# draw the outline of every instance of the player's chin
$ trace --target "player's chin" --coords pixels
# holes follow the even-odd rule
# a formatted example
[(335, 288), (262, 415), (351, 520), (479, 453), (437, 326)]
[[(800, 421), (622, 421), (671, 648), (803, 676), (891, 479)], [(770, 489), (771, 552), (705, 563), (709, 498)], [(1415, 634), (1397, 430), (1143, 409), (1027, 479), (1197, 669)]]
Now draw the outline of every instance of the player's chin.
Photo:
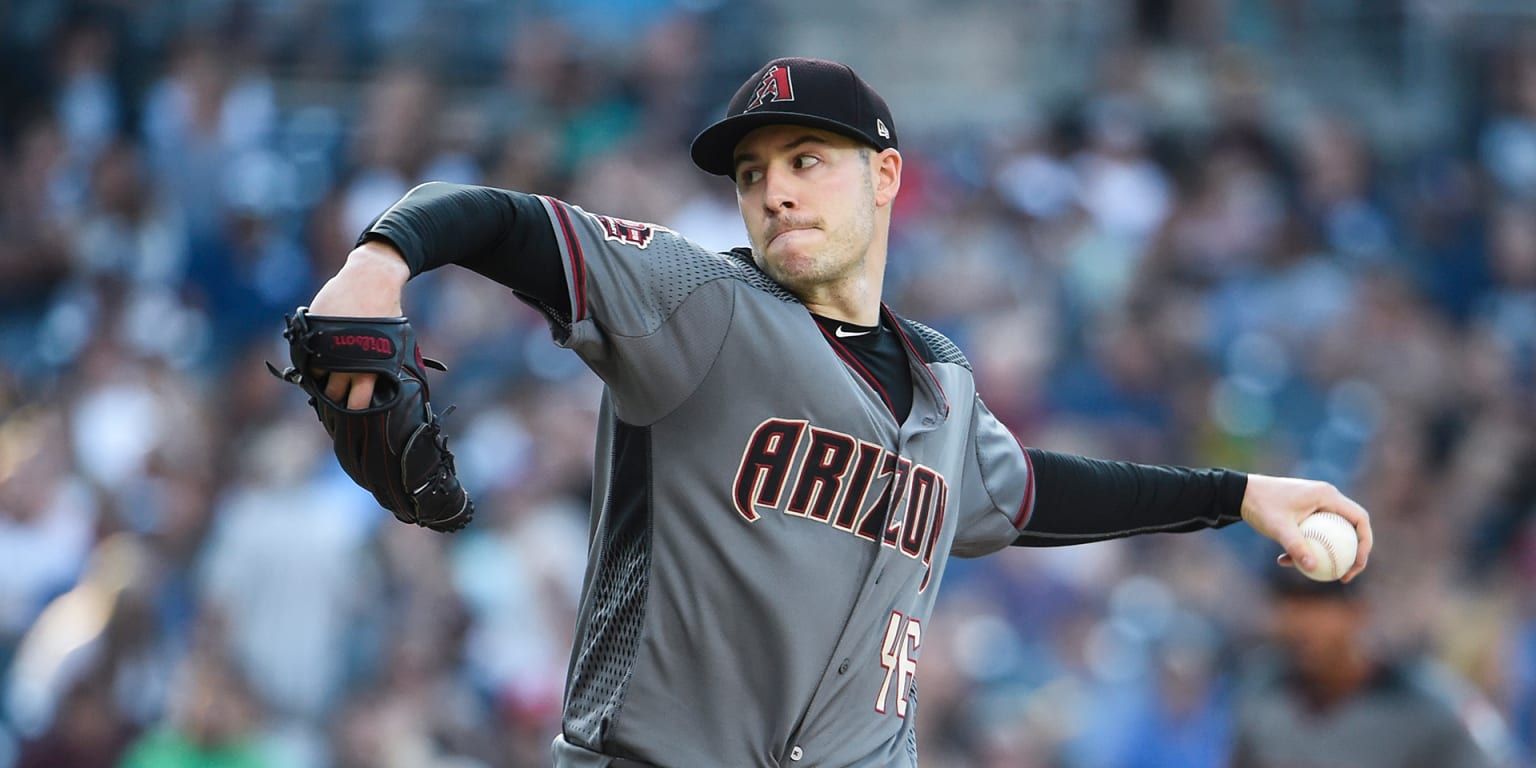
[(786, 254), (773, 254), (764, 260), (765, 270), (776, 281), (791, 289), (816, 282), (818, 271), (816, 259), (807, 254), (790, 253)]
[(785, 274), (809, 274), (815, 272), (826, 259), (821, 254), (815, 243), (799, 242), (789, 242), (779, 239), (769, 243), (763, 260)]

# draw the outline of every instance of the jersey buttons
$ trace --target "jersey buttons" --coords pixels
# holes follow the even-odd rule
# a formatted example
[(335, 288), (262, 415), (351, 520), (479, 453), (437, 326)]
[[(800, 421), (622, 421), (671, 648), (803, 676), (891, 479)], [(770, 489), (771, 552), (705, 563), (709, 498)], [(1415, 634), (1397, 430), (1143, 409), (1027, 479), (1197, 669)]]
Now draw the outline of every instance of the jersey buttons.
[(798, 746), (793, 747), (790, 753), (790, 757), (791, 761), (800, 761), (803, 756), (802, 748)]
[(845, 658), (840, 664), (838, 668), (838, 672), (840, 675), (846, 673), (849, 668), (850, 664), (849, 659)]

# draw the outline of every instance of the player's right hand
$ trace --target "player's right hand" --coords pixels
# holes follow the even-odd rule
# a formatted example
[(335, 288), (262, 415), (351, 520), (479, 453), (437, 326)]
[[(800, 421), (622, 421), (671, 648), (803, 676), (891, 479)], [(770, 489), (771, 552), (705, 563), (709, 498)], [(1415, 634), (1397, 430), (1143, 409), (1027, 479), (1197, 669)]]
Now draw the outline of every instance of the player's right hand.
[[(344, 266), (324, 284), (309, 305), (309, 312), (314, 315), (345, 317), (397, 317), (403, 315), (402, 304), (403, 289), (410, 276), (409, 268), (401, 254), (391, 245), (377, 241), (369, 241), (357, 247), (350, 253)], [(370, 373), (326, 373), (325, 395), (334, 402), (343, 403), (350, 409), (361, 409), (368, 406), (372, 397), (376, 376)]]
[(1300, 528), (1301, 521), (1315, 512), (1328, 511), (1340, 514), (1356, 528), (1358, 544), (1355, 565), (1340, 579), (1346, 583), (1354, 579), (1366, 566), (1373, 544), (1373, 534), (1369, 512), (1329, 483), (1310, 480), (1250, 474), (1241, 507), (1242, 518), (1255, 530), (1280, 544), (1284, 551), (1278, 560), (1280, 565), (1290, 567), (1301, 565), (1310, 569), (1316, 565)]

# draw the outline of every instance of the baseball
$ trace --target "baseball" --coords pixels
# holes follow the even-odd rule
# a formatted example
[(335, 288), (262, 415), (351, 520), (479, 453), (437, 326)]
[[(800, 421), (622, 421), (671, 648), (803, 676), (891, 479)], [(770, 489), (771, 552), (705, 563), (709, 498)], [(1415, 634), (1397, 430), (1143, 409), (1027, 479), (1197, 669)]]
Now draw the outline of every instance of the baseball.
[(1305, 576), (1318, 581), (1331, 581), (1339, 579), (1354, 565), (1357, 553), (1358, 540), (1355, 528), (1346, 518), (1334, 512), (1317, 512), (1304, 519), (1299, 526), (1311, 552), (1316, 559), (1316, 566), (1309, 570), (1296, 565)]

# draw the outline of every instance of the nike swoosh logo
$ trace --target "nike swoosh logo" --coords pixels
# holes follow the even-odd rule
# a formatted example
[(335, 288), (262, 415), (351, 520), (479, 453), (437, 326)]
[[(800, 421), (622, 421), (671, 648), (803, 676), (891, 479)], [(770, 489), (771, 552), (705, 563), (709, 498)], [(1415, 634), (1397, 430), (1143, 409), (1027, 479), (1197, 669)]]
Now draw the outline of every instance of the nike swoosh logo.
[(855, 332), (848, 332), (845, 327), (840, 325), (834, 330), (834, 335), (839, 338), (850, 338), (863, 336), (873, 332), (870, 330), (866, 330)]

